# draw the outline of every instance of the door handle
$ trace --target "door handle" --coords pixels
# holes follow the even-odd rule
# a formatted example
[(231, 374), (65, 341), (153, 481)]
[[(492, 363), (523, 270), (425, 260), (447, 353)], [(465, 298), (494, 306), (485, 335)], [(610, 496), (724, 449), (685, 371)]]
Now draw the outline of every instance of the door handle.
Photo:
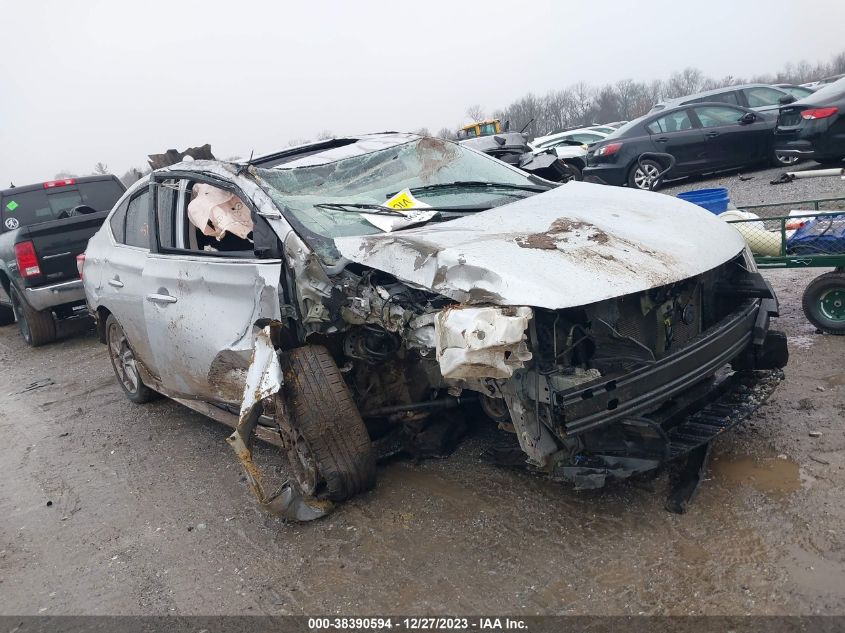
[(124, 287), (124, 283), (119, 280), (119, 279), (115, 277), (108, 280), (108, 284), (112, 286), (117, 288), (121, 288)]
[(177, 302), (177, 298), (173, 296), (165, 294), (157, 294), (153, 293), (146, 296), (147, 301), (155, 303), (164, 304), (171, 304)]
[(660, 137), (654, 140), (657, 142), (660, 143), (665, 143), (669, 141), (669, 138), (667, 137)]
[(708, 138), (715, 138), (719, 136), (719, 133), (717, 132), (710, 132), (706, 134), (707, 139)]

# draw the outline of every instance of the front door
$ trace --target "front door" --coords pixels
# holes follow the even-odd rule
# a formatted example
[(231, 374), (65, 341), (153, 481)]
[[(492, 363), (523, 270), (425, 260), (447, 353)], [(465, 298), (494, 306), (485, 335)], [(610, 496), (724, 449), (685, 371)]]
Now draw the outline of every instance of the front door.
[[(239, 240), (230, 235), (219, 241), (202, 234), (187, 216), (187, 207), (195, 181), (157, 182), (156, 229), (156, 252), (149, 255), (143, 271), (144, 311), (149, 339), (162, 385), (170, 394), (213, 402), (238, 404), (242, 401), (246, 372), (251, 360), (254, 336), (254, 323), (260, 319), (278, 319), (280, 315), (278, 288), (281, 271), (281, 259), (257, 259), (248, 240)], [(254, 221), (264, 220), (253, 213)]]

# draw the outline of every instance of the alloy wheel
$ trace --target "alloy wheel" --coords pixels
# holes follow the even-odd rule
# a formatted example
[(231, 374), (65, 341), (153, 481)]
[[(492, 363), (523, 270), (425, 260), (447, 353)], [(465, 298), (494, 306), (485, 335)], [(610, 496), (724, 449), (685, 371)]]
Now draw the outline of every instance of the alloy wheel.
[(134, 394), (138, 391), (140, 380), (138, 369), (134, 356), (124, 332), (117, 323), (112, 323), (109, 328), (107, 338), (110, 357), (118, 379), (128, 392)]
[(643, 164), (636, 167), (634, 174), (634, 182), (638, 189), (649, 190), (660, 172), (657, 167), (651, 164)]

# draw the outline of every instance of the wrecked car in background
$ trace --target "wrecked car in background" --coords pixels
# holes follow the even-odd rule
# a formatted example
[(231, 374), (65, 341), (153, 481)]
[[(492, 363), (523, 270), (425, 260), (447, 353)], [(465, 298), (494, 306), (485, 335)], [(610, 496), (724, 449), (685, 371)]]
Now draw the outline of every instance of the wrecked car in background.
[[(786, 359), (785, 337), (768, 329), (778, 302), (737, 232), (699, 207), (668, 196), (574, 182), (556, 186), (454, 142), (406, 134), (383, 134), (323, 141), (241, 163), (196, 161), (163, 168), (129, 190), (89, 245), (83, 271), (85, 290), (120, 383), (131, 401), (144, 402), (159, 392), (236, 428), (230, 439), (261, 505), (288, 518), (309, 519), (324, 515), (332, 501), (344, 500), (375, 485), (375, 459), (390, 438), (420, 438), (428, 428), (450, 423), (449, 412), (472, 403), (508, 433), (528, 468), (585, 489), (654, 468), (696, 450), (753, 410), (773, 390)], [(250, 450), (255, 436), (280, 445), (290, 458), (293, 481), (274, 491), (266, 491)]]

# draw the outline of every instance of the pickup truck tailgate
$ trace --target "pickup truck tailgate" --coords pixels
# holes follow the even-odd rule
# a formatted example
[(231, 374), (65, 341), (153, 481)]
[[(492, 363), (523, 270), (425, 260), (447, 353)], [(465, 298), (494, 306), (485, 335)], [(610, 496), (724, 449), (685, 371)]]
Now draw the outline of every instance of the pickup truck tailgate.
[(32, 240), (42, 274), (38, 277), (27, 280), (27, 287), (36, 287), (79, 278), (75, 258), (85, 251), (88, 241), (100, 227), (108, 214), (108, 210), (29, 226), (21, 229), (17, 241)]

